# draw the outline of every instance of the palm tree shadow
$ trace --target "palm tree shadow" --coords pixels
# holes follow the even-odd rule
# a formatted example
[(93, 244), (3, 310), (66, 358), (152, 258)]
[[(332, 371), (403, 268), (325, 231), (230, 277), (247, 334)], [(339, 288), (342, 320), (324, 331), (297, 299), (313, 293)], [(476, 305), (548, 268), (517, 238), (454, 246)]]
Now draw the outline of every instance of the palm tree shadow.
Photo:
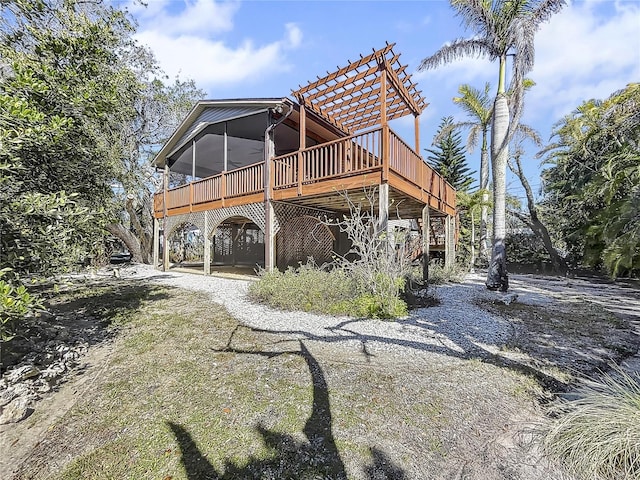
[[(328, 392), (328, 386), (322, 367), (300, 340), (300, 350), (276, 352), (265, 352), (235, 349), (228, 345), (222, 351), (243, 354), (259, 355), (269, 358), (287, 354), (301, 356), (305, 361), (312, 377), (313, 389), (312, 411), (303, 429), (307, 441), (299, 441), (290, 435), (270, 430), (259, 424), (255, 427), (260, 434), (268, 450), (276, 453), (267, 459), (250, 457), (246, 464), (239, 465), (227, 459), (221, 471), (217, 470), (202, 453), (188, 431), (183, 426), (167, 421), (180, 447), (181, 460), (189, 480), (274, 478), (281, 479), (320, 478), (340, 480), (347, 478), (345, 467), (332, 433), (332, 417)], [(371, 480), (393, 479), (402, 480), (406, 478), (403, 471), (391, 462), (381, 450), (371, 449), (374, 464), (366, 467), (365, 472)]]

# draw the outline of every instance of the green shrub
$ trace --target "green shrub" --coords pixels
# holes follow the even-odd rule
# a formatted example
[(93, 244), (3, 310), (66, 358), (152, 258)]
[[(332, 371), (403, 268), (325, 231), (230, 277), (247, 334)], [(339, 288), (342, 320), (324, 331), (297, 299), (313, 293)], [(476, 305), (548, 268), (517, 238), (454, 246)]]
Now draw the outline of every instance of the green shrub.
[(595, 480), (604, 479), (628, 480), (640, 478), (640, 376), (636, 373), (630, 375), (617, 368), (612, 375), (605, 374), (600, 381), (586, 380), (578, 390), (576, 399), (564, 401), (552, 411), (559, 416), (548, 425), (545, 441), (545, 447), (548, 453), (560, 459), (570, 472)]
[[(271, 272), (261, 271), (259, 280), (249, 286), (249, 295), (253, 300), (284, 310), (300, 310), (325, 314), (372, 318), (392, 318), (407, 315), (407, 306), (398, 296), (375, 294), (369, 291), (370, 287), (362, 282), (356, 275), (338, 268), (331, 270), (322, 269), (311, 260), (297, 268), (289, 267), (284, 273), (277, 270)], [(392, 283), (393, 279), (380, 278), (381, 282)]]
[(32, 295), (27, 291), (26, 287), (17, 281), (9, 282), (1, 279), (2, 275), (7, 269), (0, 271), (0, 342), (9, 340), (13, 337), (14, 331), (13, 327), (15, 322), (34, 313), (41, 306), (37, 298)]

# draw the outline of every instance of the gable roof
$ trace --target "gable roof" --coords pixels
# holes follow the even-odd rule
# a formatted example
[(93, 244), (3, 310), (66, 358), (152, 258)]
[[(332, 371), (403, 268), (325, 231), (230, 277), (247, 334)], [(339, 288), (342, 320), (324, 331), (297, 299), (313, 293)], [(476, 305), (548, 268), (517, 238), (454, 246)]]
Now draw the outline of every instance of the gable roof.
[(304, 105), (346, 132), (353, 133), (410, 114), (418, 117), (427, 105), (424, 98), (411, 80), (411, 75), (406, 73), (407, 66), (402, 66), (399, 61), (400, 55), (393, 52), (393, 44), (388, 44), (384, 47), (347, 65), (292, 92), (299, 103)]
[(196, 104), (156, 155), (152, 163), (158, 168), (164, 168), (168, 156), (181, 148), (207, 126), (213, 124), (245, 117), (280, 107), (286, 104), (292, 105), (291, 100), (284, 98), (258, 98), (256, 99), (234, 99), (212, 100), (201, 100)]

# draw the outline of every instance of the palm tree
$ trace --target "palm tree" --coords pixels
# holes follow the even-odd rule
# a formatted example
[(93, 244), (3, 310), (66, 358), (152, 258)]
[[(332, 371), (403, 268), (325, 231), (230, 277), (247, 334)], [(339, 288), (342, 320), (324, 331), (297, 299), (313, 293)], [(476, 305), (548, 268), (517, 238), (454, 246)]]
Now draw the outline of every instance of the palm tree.
[(493, 113), (492, 103), (490, 95), (490, 83), (486, 82), (483, 92), (467, 84), (460, 85), (458, 91), (461, 96), (453, 98), (454, 103), (458, 104), (473, 121), (459, 122), (453, 126), (457, 128), (468, 128), (467, 150), (472, 153), (477, 143), (479, 137), (481, 137), (480, 176), (480, 183), (479, 188), (483, 190), (480, 215), (480, 257), (487, 258), (489, 253), (487, 234), (488, 201), (489, 167), (488, 137)]
[[(539, 26), (564, 6), (565, 0), (451, 0), (452, 7), (474, 33), (472, 38), (455, 40), (422, 61), (418, 70), (433, 68), (467, 56), (487, 56), (491, 61), (498, 60), (499, 70), (497, 94), (494, 101), (491, 137), (491, 158), (493, 178), (493, 245), (491, 262), (486, 282), (487, 288), (505, 291), (509, 288), (506, 268), (505, 229), (506, 197), (506, 171), (509, 155), (508, 146), (519, 122), (522, 110), (523, 83), (524, 77), (534, 67), (534, 37)], [(511, 88), (514, 109), (510, 112), (506, 81), (507, 56), (513, 56)]]

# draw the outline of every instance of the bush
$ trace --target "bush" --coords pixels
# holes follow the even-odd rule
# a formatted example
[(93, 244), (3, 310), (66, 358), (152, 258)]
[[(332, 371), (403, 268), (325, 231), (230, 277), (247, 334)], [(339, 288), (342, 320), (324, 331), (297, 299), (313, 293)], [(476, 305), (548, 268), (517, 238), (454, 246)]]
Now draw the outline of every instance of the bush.
[(640, 478), (640, 376), (636, 373), (629, 375), (617, 367), (613, 374), (605, 374), (600, 381), (586, 380), (578, 390), (578, 398), (564, 401), (552, 411), (559, 416), (548, 425), (545, 441), (545, 447), (548, 453), (560, 459), (570, 472), (595, 480), (602, 479), (630, 480)]
[(0, 270), (0, 373), (4, 365), (3, 360), (4, 353), (3, 344), (12, 339), (15, 334), (15, 324), (24, 318), (33, 315), (38, 309), (42, 307), (38, 298), (30, 294), (25, 287), (16, 278), (6, 281), (2, 278), (11, 270), (7, 268)]
[(311, 260), (297, 268), (290, 267), (285, 271), (260, 272), (260, 279), (249, 286), (249, 294), (252, 299), (284, 310), (300, 310), (325, 314), (372, 318), (393, 318), (407, 314), (406, 304), (397, 297), (392, 297), (371, 293), (368, 287), (361, 282), (359, 278), (341, 269), (326, 270), (319, 267)]
[[(428, 283), (432, 285), (440, 285), (448, 282), (461, 283), (465, 279), (466, 267), (456, 263), (450, 266), (444, 266), (438, 262), (434, 262), (429, 264), (429, 274)], [(418, 275), (422, 275), (421, 269)]]

